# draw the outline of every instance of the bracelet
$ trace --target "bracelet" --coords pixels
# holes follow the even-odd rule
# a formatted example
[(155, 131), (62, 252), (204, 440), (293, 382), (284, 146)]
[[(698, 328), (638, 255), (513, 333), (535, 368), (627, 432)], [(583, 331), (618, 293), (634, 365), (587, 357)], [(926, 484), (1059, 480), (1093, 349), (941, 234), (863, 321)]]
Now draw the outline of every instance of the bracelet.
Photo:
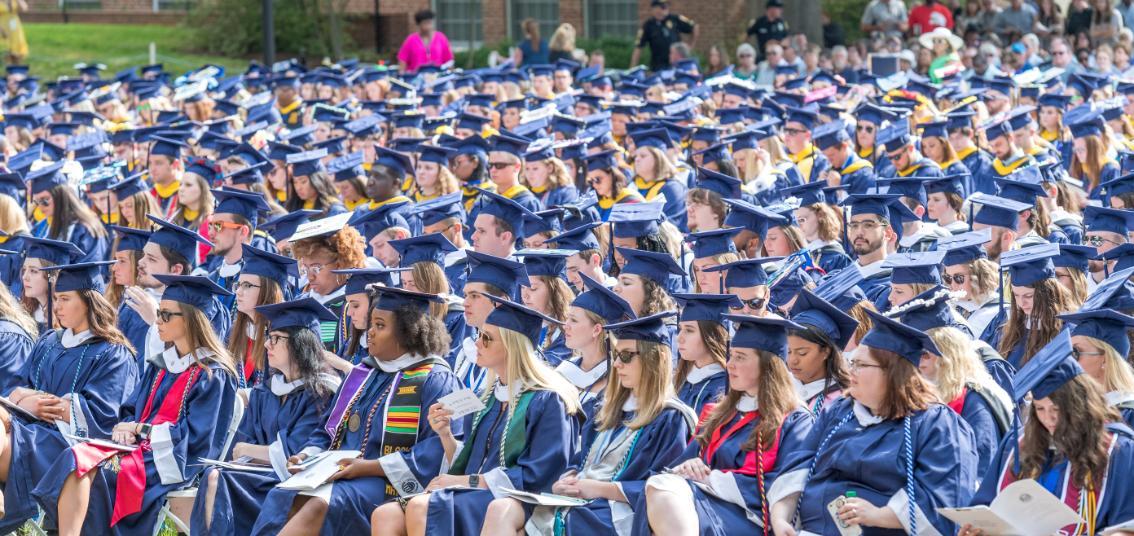
[(474, 488), (479, 488), (480, 474), (469, 474), (468, 477), (468, 483), (469, 487)]

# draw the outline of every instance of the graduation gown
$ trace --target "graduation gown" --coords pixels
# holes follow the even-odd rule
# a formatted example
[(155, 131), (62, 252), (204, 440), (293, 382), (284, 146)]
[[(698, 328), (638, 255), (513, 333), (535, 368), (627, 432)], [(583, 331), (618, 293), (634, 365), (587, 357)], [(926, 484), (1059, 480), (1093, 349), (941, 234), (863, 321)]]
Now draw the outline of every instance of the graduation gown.
[(999, 190), (991, 175), (992, 159), (990, 155), (974, 146), (966, 150), (958, 151), (958, 157), (968, 170), (970, 174), (970, 180), (966, 192), (970, 194), (977, 192), (981, 192), (991, 195), (996, 195)]
[[(754, 534), (762, 531), (762, 510), (765, 503), (770, 508), (773, 503), (769, 491), (774, 484), (792, 465), (796, 452), (803, 448), (813, 426), (814, 418), (805, 409), (799, 408), (786, 416), (778, 429), (774, 442), (765, 446), (762, 453), (742, 449), (751, 432), (760, 422), (759, 411), (738, 412), (712, 434), (721, 440), (714, 450), (695, 441), (691, 442), (676, 463), (700, 456), (712, 470), (708, 479), (709, 491), (677, 475), (665, 474), (651, 478), (647, 486), (654, 486), (664, 489), (669, 486), (689, 486), (698, 518), (698, 534), (720, 536), (743, 534)], [(635, 534), (650, 534), (646, 500), (643, 492), (635, 509)], [(765, 492), (761, 493), (760, 478), (762, 472)]]
[(551, 342), (545, 345), (545, 339), (547, 335), (547, 326), (545, 325), (541, 334), (541, 344), (538, 346), (541, 348), (543, 357), (549, 366), (556, 367), (565, 359), (571, 356), (572, 352), (566, 345), (565, 340), (565, 335), (562, 329), (557, 329), (553, 332)]
[(10, 438), (11, 458), (8, 479), (3, 488), (6, 516), (0, 520), (0, 535), (11, 532), (36, 515), (38, 510), (31, 491), (62, 452), (70, 446), (60, 430), (65, 429), (76, 436), (109, 439), (113, 426), (117, 423), (120, 405), (128, 396), (136, 381), (136, 367), (133, 357), (126, 347), (96, 339), (88, 339), (68, 348), (60, 344), (62, 329), (48, 333), (37, 342), (24, 366), (11, 377), (13, 385), (0, 391), (7, 397), (16, 386), (33, 389), (69, 399), (72, 418), (70, 425), (28, 419), (12, 413)]
[(676, 179), (656, 181), (646, 181), (639, 177), (635, 177), (633, 185), (646, 202), (652, 201), (662, 194), (665, 198), (663, 211), (667, 219), (684, 233), (688, 232), (685, 200), (687, 189), (686, 185)]
[(552, 189), (546, 189), (539, 193), (534, 189), (530, 189), (544, 207), (553, 207), (571, 204), (579, 197), (578, 189), (572, 184)]
[(837, 242), (824, 242), (816, 241), (811, 244), (808, 244), (807, 248), (811, 253), (813, 261), (826, 274), (830, 274), (844, 268), (854, 262), (846, 253), (841, 244)]
[(136, 363), (139, 374), (145, 370), (146, 339), (150, 326), (124, 301), (118, 308), (117, 326), (136, 351)]
[(63, 240), (74, 244), (82, 250), (84, 254), (74, 260), (74, 263), (99, 262), (107, 260), (110, 254), (110, 240), (106, 237), (99, 237), (94, 235), (92, 231), (82, 224), (73, 224), (68, 230), (67, 237)]
[[(955, 400), (949, 402), (948, 406), (958, 413), (973, 431), (977, 456), (977, 475), (979, 479), (985, 475), (997, 447), (1003, 438), (1006, 431), (997, 416), (989, 400), (971, 386), (967, 385), (962, 394)], [(1009, 413), (1013, 408), (1001, 408), (1001, 418), (1012, 419)]]
[[(608, 362), (603, 361), (585, 372), (581, 367), (582, 361), (581, 355), (567, 359), (563, 359), (555, 369), (579, 390), (579, 397), (585, 423), (591, 421), (596, 413), (605, 393), (605, 385), (599, 389), (595, 386), (605, 378), (609, 369)], [(587, 438), (584, 434), (582, 449), (588, 448)]]
[[(206, 481), (210, 473), (217, 473), (216, 491), (211, 524), (206, 531), (206, 495), (203, 491), (196, 496), (190, 525), (193, 534), (236, 535), (250, 534), (258, 512), (268, 492), (286, 476), (290, 476), (287, 470), (287, 459), (298, 453), (312, 433), (322, 423), (321, 411), (326, 408), (328, 400), (317, 395), (305, 385), (291, 386), (284, 383), (281, 374), (251, 389), (247, 407), (232, 443), (268, 446), (273, 472), (236, 471), (212, 467), (206, 469), (202, 481)], [(287, 393), (278, 396), (276, 390)]]
[(689, 374), (678, 390), (677, 395), (679, 399), (693, 410), (696, 415), (701, 416), (705, 404), (715, 402), (728, 387), (728, 376), (724, 368), (714, 363), (699, 369), (695, 367), (691, 369)]
[[(21, 255), (0, 255), (0, 282), (7, 286), (15, 298), (19, 300), (22, 296), (22, 279), (20, 273), (24, 257)], [(17, 234), (9, 237), (6, 241), (0, 243), (0, 249), (12, 251), (22, 251), (22, 240), (21, 235)]]
[[(370, 516), (374, 509), (388, 500), (404, 495), (420, 493), (440, 471), (444, 449), (426, 419), (420, 419), (416, 429), (416, 442), (409, 451), (386, 453), (384, 445), (392, 386), (402, 383), (404, 373), (426, 364), (426, 358), (407, 359), (404, 355), (391, 373), (378, 368), (371, 357), (351, 372), (321, 416), (320, 423), (308, 438), (300, 452), (311, 456), (328, 449), (361, 450), (365, 459), (378, 459), (387, 477), (368, 477), (336, 481), (330, 485), (328, 514), (320, 531), (323, 535), (368, 534), (370, 525)], [(276, 488), (267, 493), (251, 533), (261, 535), (278, 533), (285, 524), (298, 492)], [(461, 388), (457, 379), (444, 364), (433, 364), (421, 386), (421, 416), (441, 397)], [(455, 436), (461, 438), (461, 422), (455, 420), (451, 425)], [(350, 405), (351, 393), (359, 393), (355, 402)], [(352, 387), (357, 382), (361, 382), (361, 388)], [(339, 406), (345, 409), (336, 413)], [(340, 427), (344, 419), (347, 424)]]
[[(803, 530), (817, 534), (839, 534), (838, 530), (826, 507), (829, 503), (849, 490), (855, 490), (860, 498), (878, 507), (889, 506), (902, 524), (904, 530), (866, 528), (871, 535), (904, 534), (909, 530), (909, 507), (911, 499), (907, 495), (907, 458), (904, 446), (904, 419), (882, 420), (870, 414), (868, 409), (845, 397), (819, 415), (810, 435), (795, 452), (791, 463), (772, 485), (767, 497), (770, 505), (799, 491), (799, 517)], [(914, 506), (919, 534), (932, 528), (943, 534), (953, 534), (956, 529), (947, 519), (937, 514), (936, 508), (966, 505), (971, 498), (977, 479), (973, 433), (961, 417), (944, 405), (934, 403), (927, 410), (916, 412), (909, 417), (912, 441)]]
[[(495, 388), (488, 398), (486, 411), (465, 416), (462, 424), (466, 434), (462, 449), (468, 449), (466, 467), (459, 474), (479, 474), (489, 489), (465, 490), (440, 490), (430, 494), (426, 530), (429, 535), (480, 535), (489, 502), (502, 495), (501, 489), (505, 487), (532, 492), (550, 492), (551, 486), (564, 472), (576, 452), (578, 444), (578, 419), (567, 414), (563, 401), (553, 391), (532, 391), (523, 418), (524, 422), (522, 439), (517, 438), (519, 422), (509, 423), (509, 411), (500, 397), (507, 399), (507, 394), (497, 394)], [(500, 465), (502, 436), (505, 427), (509, 428), (509, 444), (520, 441), (521, 450), (512, 464)], [(521, 418), (513, 414), (512, 421)]]
[(16, 324), (6, 319), (0, 319), (0, 393), (9, 393), (13, 388), (21, 385), (20, 373), (24, 369), (33, 347), (34, 341), (33, 337)]
[[(1107, 183), (1117, 178), (1121, 174), (1119, 164), (1113, 161), (1105, 162), (1100, 170), (1100, 175), (1099, 180), (1095, 187), (1088, 193), (1088, 199), (1091, 200), (1103, 201), (1104, 198), (1102, 185)], [(1083, 184), (1086, 185), (1086, 179)]]
[[(215, 362), (202, 365), (191, 364), (181, 373), (169, 373), (162, 358), (158, 357), (163, 362), (149, 367), (131, 398), (123, 407), (120, 421), (153, 423), (165, 398), (183, 396), (176, 421), (154, 425), (150, 438), (151, 450), (142, 450), (142, 460), (145, 474), (145, 487), (139, 511), (124, 517), (111, 527), (112, 519), (123, 456), (117, 453), (99, 464), (91, 485), (88, 510), (83, 526), (84, 534), (124, 534), (151, 535), (168, 492), (192, 486), (204, 468), (196, 461), (202, 457), (214, 459), (220, 457), (231, 419), (236, 392), (234, 377)], [(78, 467), (74, 446), (59, 456), (32, 493), (49, 519), (55, 522), (58, 518), (58, 499), (65, 481)], [(186, 392), (176, 393), (172, 389), (181, 376), (191, 374)], [(153, 410), (147, 419), (142, 418), (151, 399)]]
[(1118, 410), (1124, 423), (1134, 429), (1134, 393), (1113, 391), (1106, 393), (1106, 397), (1108, 405)]
[[(222, 258), (217, 267), (210, 271), (207, 276), (211, 280), (219, 286), (232, 293), (232, 296), (218, 296), (217, 298), (225, 309), (229, 310), (231, 318), (235, 305), (235, 285), (238, 280), (244, 264), (243, 258), (234, 265), (226, 264)], [(281, 289), (287, 286), (286, 282), (279, 282), (281, 285)]]
[(839, 171), (841, 178), (840, 183), (846, 186), (846, 192), (849, 194), (864, 194), (869, 192), (875, 185), (875, 170), (873, 165), (867, 160), (859, 157), (852, 152), (845, 161), (843, 167)]
[[(1134, 502), (1130, 499), (1134, 490), (1134, 484), (1129, 475), (1130, 467), (1134, 465), (1134, 432), (1124, 424), (1111, 424), (1107, 426), (1113, 440), (1108, 449), (1108, 461), (1103, 480), (1095, 483), (1097, 487), (1097, 508), (1093, 526), (1096, 533), (1104, 528), (1134, 519)], [(1004, 487), (1016, 480), (1013, 471), (1017, 448), (1011, 435), (1002, 442), (987, 474), (972, 501), (971, 505), (989, 505)], [(1080, 500), (1084, 491), (1070, 482), (1069, 464), (1066, 460), (1049, 459), (1036, 480), (1050, 492), (1087, 520), (1087, 512), (1082, 508)], [(1086, 527), (1064, 526), (1062, 534), (1079, 534), (1075, 530), (1085, 531)]]
[(464, 315), (463, 303), (457, 308), (451, 305), (444, 318), (446, 328), (451, 338), (450, 353), (460, 348), (461, 342), (473, 331), (467, 324)]
[[(695, 426), (695, 419), (688, 407), (676, 400), (669, 400), (664, 408), (653, 421), (637, 430), (630, 430), (624, 426), (605, 431), (597, 431), (593, 420), (586, 425), (583, 432), (584, 444), (591, 445), (577, 454), (568, 470), (581, 477), (617, 483), (627, 502), (596, 499), (583, 506), (567, 508), (535, 507), (525, 531), (532, 536), (547, 534), (552, 525), (562, 524), (564, 534), (592, 535), (601, 534), (627, 535), (631, 533), (635, 519), (634, 512), (635, 505), (644, 503), (646, 481), (651, 475), (659, 473), (679, 461)], [(637, 411), (626, 408), (623, 422), (634, 419)]]

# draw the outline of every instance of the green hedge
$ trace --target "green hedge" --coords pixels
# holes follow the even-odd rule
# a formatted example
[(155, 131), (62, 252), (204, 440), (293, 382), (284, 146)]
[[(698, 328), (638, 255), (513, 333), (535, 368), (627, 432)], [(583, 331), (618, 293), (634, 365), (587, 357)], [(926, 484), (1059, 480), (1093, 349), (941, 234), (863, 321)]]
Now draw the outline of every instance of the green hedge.
[[(847, 43), (851, 43), (860, 38), (864, 37), (860, 24), (863, 12), (871, 0), (822, 0), (823, 9), (829, 14), (831, 20), (839, 23), (844, 29)], [(906, 5), (911, 3), (907, 0)]]
[[(607, 67), (615, 69), (628, 68), (634, 44), (632, 39), (607, 37), (596, 39), (577, 39), (576, 46), (580, 49), (589, 52), (598, 49), (603, 50)], [(494, 51), (507, 58), (510, 47), (514, 46), (514, 41), (506, 40), (495, 45), (481, 47), (472, 51), (464, 51), (455, 53), (455, 65), (465, 68), (470, 67), (475, 68), (487, 66), (489, 55)], [(648, 64), (648, 49), (645, 49), (640, 61)], [(469, 62), (470, 54), (472, 58), (471, 66)]]

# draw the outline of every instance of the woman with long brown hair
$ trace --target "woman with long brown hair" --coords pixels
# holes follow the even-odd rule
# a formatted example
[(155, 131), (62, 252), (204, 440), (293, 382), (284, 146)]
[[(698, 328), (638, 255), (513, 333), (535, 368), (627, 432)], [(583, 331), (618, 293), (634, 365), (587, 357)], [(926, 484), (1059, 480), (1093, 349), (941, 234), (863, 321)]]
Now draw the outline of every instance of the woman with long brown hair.
[(732, 308), (740, 308), (742, 304), (734, 294), (675, 294), (673, 297), (681, 307), (676, 344), (678, 363), (674, 372), (674, 388), (678, 398), (692, 409), (699, 417), (706, 404), (714, 402), (727, 390), (728, 376), (725, 369), (729, 342), (729, 332), (721, 318)]
[[(1117, 412), (1107, 404), (1106, 396), (1099, 384), (1088, 376), (1074, 358), (1075, 351), (1069, 332), (1063, 331), (1018, 373), (1013, 398), (1021, 403), (1030, 391), (1032, 399), (1019, 439), (1004, 443), (972, 501), (974, 505), (989, 505), (1005, 487), (1020, 479), (1033, 479), (1075, 511), (1086, 523), (1064, 527), (1059, 532), (1065, 534), (1095, 534), (1106, 528), (1134, 518), (1134, 502), (1129, 500), (1131, 483), (1128, 472), (1134, 461), (1134, 441), (1129, 434), (1129, 429), (1115, 424), (1119, 419)], [(978, 536), (982, 532), (965, 525), (958, 534), (965, 536)]]
[(562, 361), (555, 369), (579, 390), (580, 401), (585, 422), (591, 420), (597, 412), (597, 405), (602, 401), (608, 380), (609, 354), (612, 343), (603, 326), (620, 322), (636, 317), (629, 304), (602, 284), (583, 274), (579, 274), (585, 291), (579, 294), (569, 307), (564, 325), (565, 343), (574, 355)]
[(47, 468), (68, 448), (69, 440), (64, 435), (105, 439), (110, 437), (121, 403), (134, 390), (138, 375), (132, 348), (115, 326), (115, 309), (103, 296), (102, 262), (51, 266), (54, 297), (54, 312), (61, 328), (48, 332), (37, 341), (21, 371), (12, 377), (12, 384), (0, 392), (35, 419), (0, 410), (0, 431), (0, 454), (0, 475), (4, 475), (5, 516), (0, 523), (0, 529), (10, 533), (39, 511), (29, 489), (47, 474)]
[[(955, 530), (949, 521), (938, 513), (937, 508), (967, 505), (977, 478), (975, 448), (971, 431), (956, 413), (940, 402), (931, 384), (920, 375), (917, 367), (924, 352), (939, 353), (928, 335), (872, 311), (873, 326), (850, 365), (850, 383), (845, 397), (822, 412), (804, 444), (789, 452), (792, 459), (768, 492), (772, 528), (777, 535), (793, 535), (799, 530), (819, 534), (839, 533), (839, 525), (850, 525), (872, 530), (892, 529), (914, 534), (931, 529), (947, 535)], [(843, 495), (853, 489), (857, 496)], [(836, 499), (832, 512), (827, 508)]]
[(614, 205), (624, 203), (639, 203), (644, 201), (643, 197), (631, 186), (620, 161), (619, 153), (613, 149), (588, 155), (584, 158), (586, 169), (586, 180), (595, 193), (598, 199), (597, 209), (602, 219), (606, 221)]
[(318, 219), (346, 212), (346, 208), (339, 200), (331, 178), (320, 159), (325, 155), (325, 151), (321, 150), (317, 152), (303, 153), (307, 155), (301, 160), (291, 162), (291, 175), (289, 184), (295, 195), (289, 196), (285, 203), (284, 207), (289, 213), (300, 209), (321, 211), (312, 219)]
[(220, 177), (220, 169), (215, 163), (206, 159), (190, 159), (186, 165), (186, 169), (183, 175), (175, 210), (171, 222), (204, 235), (210, 217), (214, 208), (214, 197), (210, 186)]
[(517, 253), (517, 257), (521, 257), (528, 273), (528, 285), (520, 287), (523, 304), (555, 320), (546, 324), (540, 334), (540, 340), (537, 346), (544, 360), (553, 367), (557, 367), (562, 361), (571, 355), (571, 351), (566, 345), (562, 324), (566, 319), (569, 306), (575, 298), (575, 293), (567, 283), (566, 264), (570, 252), (558, 250), (523, 250)]
[(227, 346), (228, 353), (234, 357), (237, 386), (242, 389), (254, 387), (267, 378), (267, 366), (264, 360), (266, 349), (266, 335), (269, 321), (256, 308), (261, 306), (277, 304), (285, 300), (289, 281), (299, 277), (296, 260), (264, 251), (243, 243), (243, 262), (238, 281), (233, 286), (235, 296), (234, 319)]
[(63, 167), (63, 163), (55, 163), (31, 172), (26, 179), (31, 184), (29, 188), (33, 203), (41, 210), (48, 222), (47, 232), (44, 237), (74, 244), (83, 252), (74, 262), (93, 262), (105, 260), (109, 255), (110, 241), (105, 228), (97, 215), (84, 203), (80, 200), (74, 188), (68, 184), (68, 179)]
[(1109, 158), (1107, 144), (1104, 140), (1104, 126), (1102, 118), (1096, 114), (1069, 125), (1073, 139), (1072, 146), (1072, 158), (1069, 170), (1070, 176), (1083, 182), (1083, 187), (1088, 193), (1088, 198), (1094, 200), (1102, 200), (1102, 192), (1101, 185), (1118, 177), (1121, 173), (1119, 164)]
[(126, 336), (132, 347), (142, 354), (145, 347), (146, 337), (150, 326), (138, 314), (123, 314), (123, 311), (133, 311), (125, 297), (127, 288), (138, 285), (138, 262), (144, 254), (143, 250), (151, 235), (148, 231), (112, 225), (108, 228), (116, 233), (115, 248), (112, 258), (114, 262), (110, 270), (111, 275), (106, 294), (107, 301), (118, 308), (117, 321), (118, 329)]
[[(769, 526), (769, 490), (789, 465), (811, 430), (813, 419), (797, 396), (785, 362), (788, 329), (800, 329), (798, 324), (779, 318), (763, 318), (741, 315), (726, 315), (736, 328), (727, 365), (730, 386), (723, 397), (707, 408), (693, 441), (679, 459), (685, 459), (668, 473), (652, 477), (645, 484), (645, 512), (637, 512), (636, 524), (641, 533), (674, 534), (728, 534), (738, 530), (756, 531)], [(694, 483), (705, 485), (716, 492), (708, 493)]]
[(118, 209), (120, 216), (119, 226), (149, 231), (154, 228), (147, 216), (163, 217), (157, 200), (150, 194), (148, 185), (141, 179), (143, 175), (140, 173), (109, 187), (114, 193), (118, 202)]
[(41, 238), (25, 237), (21, 242), (24, 251), (21, 272), (21, 279), (23, 294), (21, 301), (27, 313), (34, 319), (38, 326), (38, 332), (42, 334), (55, 327), (52, 318), (52, 312), (49, 306), (51, 296), (50, 277), (44, 270), (53, 266), (76, 263), (83, 253), (78, 247), (71, 243)]
[(989, 343), (1017, 369), (1023, 366), (1039, 349), (1044, 347), (1064, 326), (1059, 314), (1075, 310), (1067, 290), (1061, 286), (1057, 278), (1052, 258), (1059, 254), (1059, 247), (1055, 243), (1043, 246), (1035, 246), (1004, 253), (1001, 258), (1001, 269), (1007, 269), (1008, 275), (1005, 282), (1011, 289), (1010, 310), (1007, 318)]

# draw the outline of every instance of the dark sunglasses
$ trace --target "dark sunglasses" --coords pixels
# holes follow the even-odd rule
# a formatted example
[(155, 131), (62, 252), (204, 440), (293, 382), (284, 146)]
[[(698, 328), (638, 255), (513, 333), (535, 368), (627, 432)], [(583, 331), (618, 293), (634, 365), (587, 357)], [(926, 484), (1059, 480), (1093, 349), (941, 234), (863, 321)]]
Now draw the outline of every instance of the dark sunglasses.
[(869, 133), (873, 133), (875, 130), (875, 126), (871, 125), (866, 125), (860, 124), (856, 126), (856, 131), (861, 131)]
[(967, 277), (963, 274), (950, 275), (946, 273), (947, 274), (942, 274), (942, 281), (946, 284), (951, 284), (955, 283), (959, 285), (963, 284)]
[(506, 169), (514, 165), (513, 163), (499, 162), (489, 162), (488, 165), (489, 167), (494, 169), (501, 170)]
[(617, 360), (623, 364), (627, 364), (631, 363), (634, 358), (640, 354), (640, 352), (634, 351), (612, 351), (612, 357)]
[(161, 319), (162, 323), (168, 323), (175, 316), (181, 317), (185, 315), (180, 312), (175, 312), (167, 310), (162, 309), (157, 312), (157, 316)]
[(737, 310), (741, 310), (747, 307), (754, 310), (763, 310), (767, 302), (766, 298), (755, 298), (757, 299), (744, 300), (740, 300), (743, 306), (739, 307), (730, 307), (730, 309)]
[(51, 204), (51, 199), (49, 198), (45, 198), (41, 199), (33, 199), (33, 203), (41, 207), (45, 207)]

